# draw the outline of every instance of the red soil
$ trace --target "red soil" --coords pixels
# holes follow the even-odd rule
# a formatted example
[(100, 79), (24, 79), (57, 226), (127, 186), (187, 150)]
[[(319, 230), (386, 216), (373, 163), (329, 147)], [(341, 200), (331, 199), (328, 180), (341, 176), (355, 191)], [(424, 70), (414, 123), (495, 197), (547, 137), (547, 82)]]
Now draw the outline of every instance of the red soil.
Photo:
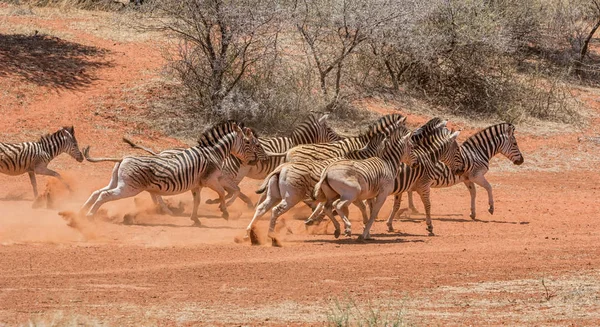
[[(422, 214), (395, 222), (397, 233), (386, 233), (384, 222), (377, 222), (372, 232), (376, 240), (363, 245), (347, 239), (333, 239), (331, 225), (326, 231), (323, 226), (306, 231), (301, 220), (309, 214), (305, 208), (297, 208), (285, 216), (293, 234), (280, 233), (281, 248), (239, 242), (253, 213), (240, 203), (231, 208), (232, 219), (224, 221), (215, 206), (201, 205), (203, 228), (189, 227), (190, 194), (175, 197), (187, 204), (184, 217), (167, 217), (152, 212), (148, 195), (107, 204), (99, 219), (93, 222), (73, 216), (90, 193), (109, 182), (110, 164), (79, 164), (64, 154), (49, 165), (64, 173), (76, 194), (69, 194), (60, 183), (40, 176), (37, 181), (45, 195), (32, 210), (32, 190), (27, 176), (0, 176), (0, 321), (9, 325), (42, 322), (124, 325), (264, 324), (269, 325), (320, 324), (334, 306), (329, 299), (386, 305), (395, 310), (403, 309), (407, 321), (419, 325), (600, 325), (600, 290), (595, 285), (600, 265), (600, 230), (596, 227), (598, 187), (598, 147), (593, 143), (576, 141), (580, 133), (556, 133), (546, 137), (529, 134), (526, 128), (519, 128), (518, 138), (526, 163), (517, 168), (503, 158), (494, 160), (488, 178), (494, 188), (496, 213), (487, 214), (487, 195), (479, 187), (477, 201), (479, 222), (469, 219), (469, 197), (464, 185), (432, 191), (435, 237), (427, 237)], [(158, 71), (164, 61), (151, 42), (115, 42), (72, 28), (73, 18), (8, 15), (0, 26), (0, 36), (14, 34), (10, 28), (40, 26), (57, 33), (69, 32), (73, 42), (109, 51), (89, 60), (109, 64), (88, 68), (89, 81), (69, 89), (61, 85), (39, 85), (13, 70), (0, 71), (0, 85), (11, 92), (3, 94), (1, 128), (3, 141), (25, 141), (65, 125), (75, 125), (80, 145), (92, 144), (96, 153), (116, 156), (132, 152), (115, 140), (141, 126), (96, 113), (97, 100), (108, 95), (117, 103), (126, 91)], [(150, 130), (139, 137), (159, 149), (180, 143)], [(598, 112), (598, 96), (588, 90), (585, 105)], [(252, 196), (258, 181), (243, 181), (242, 188)], [(124, 214), (133, 214), (132, 225), (122, 224)], [(259, 234), (265, 232), (268, 224), (264, 219), (258, 223)], [(408, 115), (412, 123), (424, 122), (426, 117)], [(23, 92), (24, 102), (15, 101), (14, 92)], [(389, 201), (382, 211), (381, 219), (391, 210)], [(355, 234), (362, 230), (357, 220), (352, 226)], [(477, 129), (469, 128), (462, 134), (463, 139)], [(203, 199), (215, 196), (211, 191), (203, 193)], [(585, 135), (597, 134), (593, 126)]]

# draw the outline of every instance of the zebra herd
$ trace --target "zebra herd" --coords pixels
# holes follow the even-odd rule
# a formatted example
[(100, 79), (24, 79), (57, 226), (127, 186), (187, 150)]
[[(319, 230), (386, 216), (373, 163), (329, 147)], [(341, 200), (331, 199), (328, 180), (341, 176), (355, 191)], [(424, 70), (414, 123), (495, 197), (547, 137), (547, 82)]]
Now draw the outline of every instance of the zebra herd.
[(435, 117), (411, 132), (406, 125), (406, 117), (398, 114), (386, 115), (367, 128), (365, 132), (355, 137), (342, 137), (326, 124), (326, 115), (319, 118), (312, 114), (293, 130), (290, 137), (259, 138), (255, 131), (238, 122), (229, 121), (216, 125), (204, 132), (194, 147), (167, 150), (158, 153), (124, 139), (130, 146), (148, 151), (148, 155), (113, 158), (92, 158), (89, 154), (90, 147), (79, 150), (73, 127), (65, 127), (54, 133), (41, 137), (39, 141), (14, 144), (0, 143), (0, 172), (11, 175), (29, 174), (36, 199), (38, 197), (35, 174), (54, 176), (62, 180), (59, 174), (47, 168), (48, 162), (61, 153), (68, 153), (80, 163), (84, 158), (91, 162), (115, 162), (110, 182), (107, 186), (92, 193), (81, 209), (81, 214), (91, 218), (104, 203), (134, 196), (144, 191), (149, 192), (153, 201), (165, 214), (171, 213), (161, 196), (191, 192), (193, 196), (192, 221), (199, 227), (198, 211), (201, 189), (209, 186), (219, 197), (206, 203), (218, 203), (224, 219), (229, 219), (227, 207), (238, 197), (254, 209), (250, 198), (242, 193), (238, 185), (244, 177), (263, 180), (257, 192), (261, 194), (252, 219), (247, 228), (248, 235), (258, 219), (271, 209), (269, 235), (273, 236), (277, 218), (301, 202), (313, 207), (313, 212), (305, 223), (311, 225), (327, 216), (334, 225), (336, 238), (342, 234), (336, 214), (343, 220), (345, 236), (352, 234), (348, 207), (351, 203), (359, 208), (363, 218), (364, 228), (359, 240), (369, 239), (371, 227), (385, 201), (390, 195), (394, 195), (394, 206), (387, 220), (388, 231), (393, 231), (393, 221), (400, 212), (401, 195), (408, 192), (409, 209), (415, 211), (411, 193), (417, 191), (424, 205), (428, 233), (434, 235), (431, 219), (430, 189), (452, 186), (460, 182), (465, 183), (471, 195), (471, 218), (476, 219), (475, 200), (475, 183), (488, 192), (490, 214), (494, 212), (492, 188), (483, 175), (488, 171), (490, 159), (500, 152), (516, 165), (523, 164), (523, 157), (518, 147), (513, 124), (501, 123), (481, 130), (460, 144), (456, 141), (459, 132), (447, 129), (447, 121)]

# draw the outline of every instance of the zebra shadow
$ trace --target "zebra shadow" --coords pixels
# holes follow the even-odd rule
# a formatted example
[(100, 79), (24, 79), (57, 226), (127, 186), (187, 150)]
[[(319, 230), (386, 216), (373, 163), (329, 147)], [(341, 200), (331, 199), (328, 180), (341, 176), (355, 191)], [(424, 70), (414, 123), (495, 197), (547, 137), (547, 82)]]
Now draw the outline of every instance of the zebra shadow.
[[(511, 221), (489, 220), (472, 219), (458, 218), (459, 219), (451, 218), (433, 218), (432, 216), (431, 220), (434, 221), (450, 222), (465, 223), (487, 223), (504, 224), (525, 225), (530, 223), (527, 221)], [(425, 222), (425, 218), (402, 218), (397, 221), (403, 222), (420, 223), (418, 224)]]
[(358, 245), (369, 244), (391, 244), (414, 243), (424, 243), (425, 241), (421, 239), (406, 239), (398, 236), (402, 235), (396, 234), (372, 234), (373, 239), (363, 241), (359, 241), (356, 236), (349, 238), (345, 237), (341, 237), (337, 239), (333, 238), (333, 235), (330, 235), (331, 238), (322, 238), (306, 240), (290, 241), (287, 242), (294, 243), (325, 243), (336, 244), (340, 245), (345, 244), (351, 245), (354, 244)]
[(15, 76), (39, 86), (49, 87), (55, 89), (74, 89), (87, 86), (97, 79), (95, 71), (100, 68), (114, 66), (103, 57), (110, 52), (108, 50), (67, 41), (53, 36), (38, 34), (37, 29), (32, 35), (18, 34), (0, 34), (0, 77)]

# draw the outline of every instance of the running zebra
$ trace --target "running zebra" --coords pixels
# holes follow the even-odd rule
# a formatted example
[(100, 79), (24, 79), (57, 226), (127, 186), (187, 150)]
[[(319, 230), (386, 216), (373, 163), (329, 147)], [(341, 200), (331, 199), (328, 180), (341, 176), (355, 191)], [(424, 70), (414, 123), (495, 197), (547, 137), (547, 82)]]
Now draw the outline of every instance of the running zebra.
[[(229, 207), (238, 196), (246, 203), (249, 208), (254, 208), (254, 205), (249, 197), (242, 193), (238, 185), (245, 176), (254, 179), (263, 179), (286, 159), (283, 155), (269, 155), (266, 160), (259, 160), (245, 164), (240, 161), (237, 157), (231, 155), (225, 160), (222, 170), (221, 182), (224, 188), (228, 192), (225, 198), (230, 200), (226, 203)], [(333, 142), (343, 138), (334, 131), (326, 124), (327, 114), (318, 119), (315, 115), (311, 114), (308, 118), (295, 128), (292, 132), (291, 137), (271, 137), (267, 138), (259, 137), (258, 140), (263, 149), (269, 154), (275, 154), (284, 153), (291, 148), (300, 144)], [(155, 155), (158, 154), (151, 149), (136, 144), (125, 138), (122, 140), (134, 148), (140, 149)], [(172, 149), (159, 152), (160, 155), (172, 154), (184, 149)], [(208, 199), (205, 203), (210, 204), (220, 203), (219, 199)]]
[(399, 169), (394, 182), (394, 189), (392, 193), (395, 195), (393, 208), (388, 218), (387, 223), (388, 231), (393, 232), (393, 219), (400, 213), (399, 208), (400, 206), (402, 193), (412, 190), (416, 191), (420, 196), (425, 208), (427, 229), (430, 236), (434, 236), (431, 218), (430, 190), (434, 178), (439, 172), (439, 167), (438, 162), (441, 162), (448, 167), (449, 172), (455, 174), (460, 174), (464, 170), (458, 144), (456, 138), (460, 132), (451, 132), (445, 127), (446, 122), (439, 128), (430, 132), (428, 136), (423, 139), (415, 147), (414, 151), (419, 159), (419, 164), (412, 167), (402, 165)]
[[(256, 192), (265, 195), (266, 199), (257, 206), (254, 216), (247, 228), (247, 237), (257, 220), (269, 210), (272, 209), (269, 231), (269, 234), (273, 234), (277, 218), (302, 201), (310, 199), (312, 190), (319, 179), (321, 172), (331, 163), (346, 158), (361, 159), (368, 158), (381, 153), (384, 134), (376, 134), (364, 148), (351, 151), (341, 158), (331, 158), (327, 160), (307, 160), (295, 162), (284, 163), (278, 167), (266, 177), (261, 186)], [(336, 220), (332, 220), (336, 228), (336, 238), (340, 235), (339, 225)], [(360, 200), (357, 204), (363, 213), (366, 215), (364, 206)]]
[[(441, 163), (438, 163), (436, 167), (436, 174), (433, 178), (431, 187), (436, 188), (450, 187), (460, 182), (464, 182), (470, 192), (471, 202), (471, 212), (470, 216), (474, 221), (476, 218), (476, 194), (475, 183), (483, 188), (488, 192), (489, 208), (490, 215), (494, 213), (494, 206), (492, 190), (491, 186), (484, 176), (489, 169), (489, 162), (491, 158), (500, 153), (510, 160), (516, 165), (521, 165), (524, 161), (523, 156), (518, 146), (516, 138), (514, 134), (515, 130), (514, 125), (507, 123), (502, 123), (485, 128), (467, 139), (460, 147), (461, 156), (464, 163), (465, 172), (461, 175), (452, 174), (449, 168)], [(409, 209), (416, 213), (417, 211), (414, 205), (411, 192), (408, 195)]]
[(82, 211), (89, 210), (86, 215), (91, 218), (102, 205), (107, 202), (134, 196), (144, 191), (150, 192), (154, 200), (157, 196), (179, 194), (191, 190), (194, 197), (191, 219), (195, 226), (199, 226), (200, 222), (197, 217), (197, 210), (199, 205), (201, 188), (206, 186), (218, 193), (221, 200), (220, 208), (224, 219), (228, 219), (228, 214), (224, 199), (224, 190), (219, 181), (223, 161), (230, 154), (237, 156), (244, 162), (256, 160), (258, 150), (255, 145), (253, 132), (247, 128), (242, 129), (238, 123), (230, 121), (217, 125), (202, 134), (198, 145), (170, 155), (158, 156), (128, 156), (121, 159), (100, 158), (96, 160), (88, 156), (89, 146), (84, 152), (87, 160), (92, 162), (111, 161), (116, 162), (109, 185), (102, 189), (95, 191), (82, 207)]
[[(305, 144), (334, 142), (344, 138), (339, 135), (326, 124), (327, 114), (318, 119), (315, 115), (311, 114), (308, 118), (295, 128), (292, 132), (291, 137), (279, 137), (259, 138), (259, 142), (268, 154), (284, 153), (295, 146)], [(246, 203), (249, 208), (254, 208), (254, 205), (248, 196), (242, 193), (238, 185), (244, 177), (255, 179), (262, 180), (277, 167), (285, 161), (284, 155), (270, 155), (267, 160), (259, 161), (252, 163), (244, 164), (238, 159), (231, 155), (225, 162), (223, 170), (222, 184), (228, 192), (226, 198), (231, 198), (226, 205), (231, 205), (238, 196)], [(218, 199), (212, 200), (208, 199), (206, 203), (211, 204), (216, 203)]]
[(335, 219), (331, 211), (332, 207), (341, 217), (344, 222), (346, 235), (351, 234), (351, 225), (348, 217), (349, 213), (348, 205), (357, 201), (370, 200), (370, 217), (359, 240), (364, 240), (370, 238), (370, 229), (387, 196), (393, 191), (394, 184), (393, 182), (400, 164), (405, 163), (412, 166), (417, 164), (417, 159), (414, 154), (410, 134), (395, 131), (391, 137), (385, 140), (385, 147), (381, 156), (360, 160), (342, 160), (329, 164), (322, 173), (320, 179), (314, 188), (313, 199), (320, 202), (325, 202), (324, 210), (335, 225)]
[[(436, 137), (434, 133), (435, 131), (445, 127), (448, 122), (437, 117), (431, 119), (426, 123), (411, 133), (411, 142), (416, 146), (421, 148), (424, 146), (431, 146), (436, 143)], [(323, 212), (323, 202), (321, 202), (305, 222), (307, 226), (320, 223), (325, 216)], [(363, 221), (365, 225), (368, 221), (368, 217), (364, 211), (363, 213)], [(417, 148), (417, 153), (420, 151)]]
[(67, 153), (72, 157), (79, 162), (83, 162), (83, 156), (79, 149), (73, 126), (70, 127), (64, 127), (54, 133), (42, 136), (37, 142), (11, 143), (0, 143), (0, 173), (15, 176), (28, 172), (33, 189), (35, 199), (38, 197), (36, 174), (56, 177), (71, 191), (70, 187), (65, 182), (59, 174), (46, 166), (56, 157), (62, 153)]
[(359, 149), (365, 146), (374, 135), (382, 133), (387, 134), (396, 129), (400, 125), (404, 125), (407, 118), (399, 114), (390, 114), (382, 117), (369, 127), (366, 133), (364, 133), (357, 137), (348, 138), (332, 143), (303, 145), (297, 146), (289, 150), (286, 155), (286, 162), (290, 162), (304, 160), (322, 160), (344, 156), (348, 152)]

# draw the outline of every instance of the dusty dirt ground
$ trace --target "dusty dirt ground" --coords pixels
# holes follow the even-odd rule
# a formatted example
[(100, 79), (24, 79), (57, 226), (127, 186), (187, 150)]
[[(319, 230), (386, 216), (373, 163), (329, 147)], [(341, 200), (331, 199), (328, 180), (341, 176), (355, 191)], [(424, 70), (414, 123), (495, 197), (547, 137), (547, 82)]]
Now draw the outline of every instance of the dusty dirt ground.
[[(27, 176), (0, 176), (0, 325), (291, 325), (321, 325), (329, 319), (339, 319), (348, 305), (351, 317), (363, 314), (417, 326), (488, 325), (517, 325), (600, 326), (600, 230), (597, 226), (600, 149), (593, 141), (576, 141), (579, 136), (596, 136), (600, 98), (596, 89), (580, 89), (578, 94), (592, 114), (590, 128), (541, 133), (538, 128), (518, 128), (518, 138), (526, 163), (517, 167), (501, 157), (494, 159), (488, 178), (494, 188), (496, 213), (488, 214), (486, 192), (478, 188), (478, 221), (470, 220), (468, 192), (463, 185), (432, 191), (435, 237), (427, 237), (423, 215), (412, 215), (395, 222), (396, 233), (385, 232), (385, 223), (377, 222), (372, 233), (377, 240), (361, 245), (350, 239), (333, 239), (331, 226), (305, 229), (301, 221), (310, 213), (304, 208), (297, 208), (285, 216), (292, 233), (279, 232), (283, 247), (255, 246), (239, 241), (253, 212), (236, 203), (229, 221), (222, 220), (214, 206), (201, 205), (203, 228), (193, 228), (189, 219), (191, 196), (187, 193), (170, 200), (186, 204), (186, 212), (179, 218), (152, 213), (148, 195), (107, 204), (97, 221), (65, 220), (58, 211), (77, 211), (90, 193), (108, 182), (111, 164), (78, 163), (64, 154), (49, 166), (63, 173), (75, 191), (71, 195), (57, 181), (38, 176), (40, 191), (52, 194), (48, 205), (43, 199), (32, 208), (32, 190)], [(5, 142), (33, 140), (64, 125), (74, 125), (80, 145), (93, 145), (94, 155), (118, 156), (133, 152), (117, 140), (126, 134), (158, 149), (182, 143), (149, 130), (141, 122), (119, 118), (141, 114), (135, 104), (119, 102), (133, 89), (158, 75), (164, 61), (150, 33), (128, 31), (112, 14), (46, 9), (23, 9), (0, 4), (0, 134)], [(245, 181), (241, 185), (256, 201), (254, 191), (259, 181)], [(135, 214), (132, 224), (123, 224), (124, 214)], [(392, 203), (385, 204), (380, 220), (388, 214)], [(427, 118), (408, 115), (415, 124)], [(354, 222), (353, 232), (361, 232), (361, 222)], [(264, 220), (257, 225), (263, 234), (267, 227)], [(466, 127), (462, 140), (476, 129)], [(203, 191), (203, 200), (215, 194)], [(385, 112), (385, 106), (372, 109)]]

